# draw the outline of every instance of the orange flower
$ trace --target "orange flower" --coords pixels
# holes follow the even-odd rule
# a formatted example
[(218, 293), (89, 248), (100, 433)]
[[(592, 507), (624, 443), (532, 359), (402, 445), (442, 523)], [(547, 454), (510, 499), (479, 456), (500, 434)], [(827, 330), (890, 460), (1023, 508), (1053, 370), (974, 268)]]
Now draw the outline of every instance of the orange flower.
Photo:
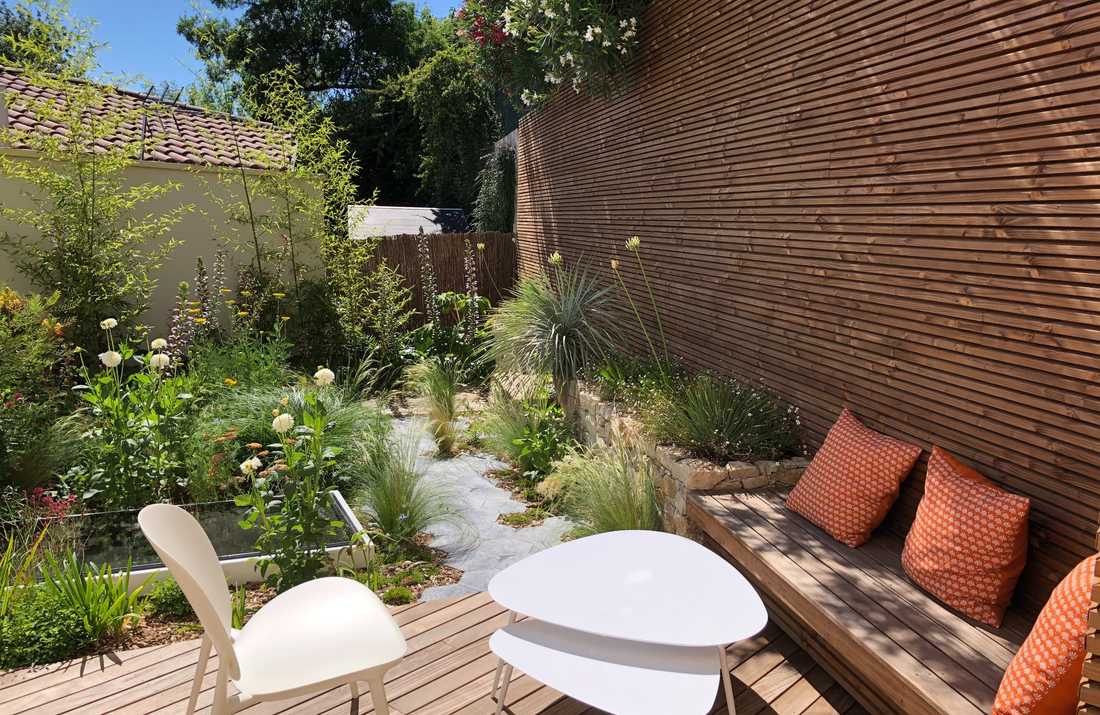
[(255, 442), (251, 442), (246, 445), (247, 448), (254, 450), (258, 450), (262, 449), (262, 445), (259, 443)]

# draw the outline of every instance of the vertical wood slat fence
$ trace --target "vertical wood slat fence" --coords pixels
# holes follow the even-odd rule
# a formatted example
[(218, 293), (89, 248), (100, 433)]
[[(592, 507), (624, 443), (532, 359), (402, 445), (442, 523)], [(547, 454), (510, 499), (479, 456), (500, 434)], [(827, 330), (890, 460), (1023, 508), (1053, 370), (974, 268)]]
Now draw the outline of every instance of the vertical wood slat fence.
[[(465, 261), (464, 257), (467, 244), (474, 253), (477, 263), (479, 294), (486, 297), (495, 305), (508, 296), (516, 278), (516, 254), (513, 234), (493, 232), (478, 233), (429, 234), (427, 238), (438, 292), (466, 291)], [(419, 235), (411, 234), (384, 237), (375, 252), (375, 257), (386, 261), (403, 275), (412, 294), (412, 304), (418, 314), (413, 320), (413, 324), (422, 324), (426, 315), (421, 266), (418, 249)], [(484, 245), (483, 251), (476, 250), (479, 243)], [(370, 262), (366, 268), (372, 268), (376, 263)]]
[[(554, 250), (570, 261), (585, 259), (614, 286), (607, 260), (620, 257), (624, 279), (637, 299), (646, 289), (622, 240), (639, 233), (673, 349), (690, 365), (763, 382), (800, 407), (809, 444), (816, 447), (845, 403), (877, 430), (926, 446), (940, 444), (1009, 489), (1032, 499), (1031, 549), (1016, 598), (1036, 610), (1062, 576), (1092, 550), (1100, 502), (1100, 76), (1100, 3), (928, 0), (654, 0), (648, 5), (631, 89), (610, 100), (563, 92), (521, 121), (518, 138), (517, 236), (521, 271), (538, 270)], [(904, 535), (923, 490), (920, 468), (906, 482), (888, 525)]]

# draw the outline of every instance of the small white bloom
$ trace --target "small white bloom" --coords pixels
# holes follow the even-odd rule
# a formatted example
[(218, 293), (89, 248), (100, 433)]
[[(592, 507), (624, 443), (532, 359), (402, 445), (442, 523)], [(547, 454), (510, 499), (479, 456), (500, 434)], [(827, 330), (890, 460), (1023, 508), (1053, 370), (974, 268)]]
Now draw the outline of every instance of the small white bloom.
[(150, 357), (150, 363), (155, 369), (162, 370), (167, 368), (171, 365), (171, 360), (170, 356), (164, 353), (156, 353)]
[(331, 370), (327, 368), (319, 368), (314, 375), (315, 384), (319, 386), (324, 386), (331, 385), (335, 380), (335, 373)]
[(258, 457), (253, 456), (240, 464), (240, 469), (243, 474), (250, 475), (254, 473), (264, 465)]
[(114, 318), (106, 318), (100, 322), (101, 329), (108, 330), (112, 329), (118, 326), (118, 321)]
[(118, 366), (122, 361), (122, 355), (116, 351), (111, 350), (100, 354), (98, 356), (102, 364), (108, 368), (113, 368)]
[(556, 17), (556, 13), (551, 9), (548, 8), (544, 10), (544, 14), (546, 18), (550, 19), (554, 19)]
[(154, 350), (162, 350), (166, 348), (168, 344), (166, 339), (162, 338), (156, 338), (151, 343), (151, 348)]
[(599, 26), (594, 27), (589, 25), (586, 32), (584, 36), (587, 42), (591, 42), (595, 41), (596, 37), (602, 34), (602, 30)]
[(283, 434), (289, 431), (294, 425), (294, 420), (293, 416), (287, 413), (282, 413), (274, 418), (272, 425), (274, 431), (279, 434)]
[(605, 48), (610, 47), (612, 43), (608, 40), (604, 39), (601, 45)]
[(629, 22), (625, 19), (624, 19), (620, 21), (619, 26), (621, 28), (625, 28), (628, 26)]

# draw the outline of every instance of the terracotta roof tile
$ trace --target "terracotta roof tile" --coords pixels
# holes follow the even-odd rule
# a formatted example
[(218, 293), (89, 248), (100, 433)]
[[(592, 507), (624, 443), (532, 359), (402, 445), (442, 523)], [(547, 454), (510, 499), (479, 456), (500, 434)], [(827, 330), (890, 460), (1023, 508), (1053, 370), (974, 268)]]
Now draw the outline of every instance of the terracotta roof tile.
[[(113, 135), (100, 138), (95, 142), (100, 149), (136, 144), (136, 158), (140, 160), (224, 167), (268, 168), (279, 165), (282, 147), (273, 138), (270, 127), (236, 117), (181, 103), (165, 102), (126, 90), (116, 90), (106, 94), (105, 106), (98, 113), (103, 116), (115, 111), (133, 116), (133, 120), (122, 124)], [(9, 127), (64, 137), (68, 135), (67, 128), (51, 120), (37, 118), (32, 110), (34, 104), (45, 101), (61, 101), (63, 95), (54, 88), (33, 85), (18, 71), (0, 67), (0, 90), (6, 106)], [(16, 148), (30, 148), (25, 144)], [(240, 161), (237, 148), (239, 142)]]

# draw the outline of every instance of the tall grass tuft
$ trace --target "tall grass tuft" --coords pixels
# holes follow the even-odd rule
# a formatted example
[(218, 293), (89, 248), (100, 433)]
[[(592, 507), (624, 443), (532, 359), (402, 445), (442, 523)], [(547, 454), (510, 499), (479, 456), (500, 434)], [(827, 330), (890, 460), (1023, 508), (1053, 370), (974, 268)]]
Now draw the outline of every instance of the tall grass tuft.
[(560, 407), (551, 401), (544, 387), (532, 390), (528, 396), (522, 399), (513, 398), (499, 383), (493, 386), (487, 406), (476, 424), (476, 429), (488, 450), (512, 462), (527, 479), (540, 479), (551, 471), (552, 463), (561, 458), (575, 441)]
[(560, 462), (553, 476), (562, 486), (565, 512), (578, 523), (577, 534), (584, 535), (623, 530), (662, 530), (662, 509), (660, 495), (653, 468), (647, 459), (639, 458), (620, 441), (609, 445), (596, 447), (583, 452), (573, 452)]
[(797, 410), (784, 404), (768, 391), (750, 387), (706, 374), (700, 374), (674, 388), (657, 394), (644, 412), (643, 419), (653, 434), (659, 441), (683, 447), (699, 456), (716, 461), (767, 459), (776, 459), (801, 453)]
[(564, 268), (554, 266), (553, 280), (544, 274), (522, 278), (517, 285), (513, 297), (500, 304), (489, 320), (491, 338), (488, 349), (490, 355), (503, 370), (532, 375), (551, 374), (559, 399), (570, 383), (610, 352), (615, 343), (616, 330), (609, 289), (600, 285), (596, 277), (580, 267)]
[(415, 548), (417, 535), (456, 516), (445, 493), (427, 482), (417, 463), (417, 442), (413, 440), (395, 443), (387, 429), (364, 437), (356, 448), (357, 459), (354, 474), (355, 492), (374, 528), (384, 539), (383, 548), (392, 555), (407, 553)]
[(128, 623), (138, 616), (141, 586), (131, 593), (129, 588), (130, 570), (115, 574), (107, 564), (97, 568), (90, 564), (81, 565), (74, 554), (59, 559), (48, 553), (42, 567), (43, 587), (63, 604), (80, 615), (87, 635), (94, 642), (120, 636), (125, 630)]
[(427, 357), (407, 369), (405, 378), (406, 384), (413, 392), (427, 401), (429, 421), (439, 454), (447, 456), (453, 454), (456, 438), (455, 420), (458, 415), (457, 395), (464, 379), (465, 370), (461, 361), (454, 356)]

